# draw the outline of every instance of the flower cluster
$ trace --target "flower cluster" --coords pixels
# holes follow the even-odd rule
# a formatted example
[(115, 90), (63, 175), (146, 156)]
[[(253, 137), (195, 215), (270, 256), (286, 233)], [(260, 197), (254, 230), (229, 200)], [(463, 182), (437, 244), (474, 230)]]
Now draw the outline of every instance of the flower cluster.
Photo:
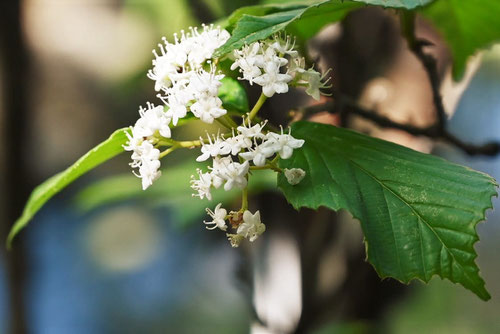
[[(283, 129), (278, 133), (264, 130), (266, 122), (259, 123), (252, 125), (249, 117), (226, 138), (222, 135), (212, 136), (207, 135), (207, 141), (200, 137), (201, 147), (201, 154), (196, 160), (200, 162), (212, 158), (213, 164), (206, 173), (198, 169), (198, 178), (192, 176), (191, 185), (196, 192), (193, 196), (202, 198), (212, 199), (211, 189), (223, 187), (226, 192), (234, 188), (244, 190), (247, 186), (250, 169), (266, 167), (276, 170), (281, 171), (275, 163), (277, 158), (287, 159), (291, 157), (294, 149), (301, 148), (305, 140), (293, 138), (290, 133), (284, 133)], [(243, 204), (243, 223), (233, 222), (232, 226), (238, 229), (236, 234), (226, 234), (234, 247), (238, 246), (240, 241), (245, 238), (254, 241), (265, 229), (265, 225), (260, 223), (260, 213), (256, 211), (257, 218), (250, 218), (250, 213)], [(215, 225), (210, 229), (219, 228), (226, 232), (226, 224), (220, 219), (228, 213), (218, 205), (214, 212), (206, 210), (214, 220), (208, 224)], [(293, 180), (286, 176), (296, 185), (299, 181), (296, 176)]]
[[(291, 157), (294, 149), (302, 147), (304, 140), (292, 137), (290, 133), (284, 133), (282, 128), (281, 133), (269, 132), (264, 131), (266, 122), (259, 123), (252, 125), (249, 119), (241, 125), (226, 139), (224, 135), (211, 136), (207, 135), (207, 141), (200, 137), (202, 154), (196, 159), (199, 163), (213, 157), (213, 164), (209, 172), (203, 173), (198, 169), (198, 179), (192, 177), (191, 184), (193, 189), (198, 192), (193, 196), (212, 200), (210, 188), (219, 188), (223, 185), (224, 190), (228, 191), (233, 188), (244, 189), (247, 185), (248, 173), (252, 165), (258, 167), (266, 166), (272, 169), (279, 169), (271, 158), (278, 154), (283, 160)], [(232, 159), (237, 157), (238, 162)]]
[[(148, 102), (145, 108), (140, 107), (139, 112), (140, 117), (128, 133), (128, 141), (124, 149), (132, 152), (132, 167), (139, 170), (133, 173), (142, 179), (142, 188), (147, 189), (160, 175), (160, 159), (178, 148), (200, 146), (201, 153), (195, 160), (201, 162), (211, 159), (211, 165), (207, 171), (197, 170), (197, 177), (192, 176), (191, 185), (200, 199), (212, 200), (212, 188), (222, 188), (226, 191), (236, 188), (242, 190), (242, 206), (240, 210), (228, 212), (219, 203), (214, 210), (206, 209), (212, 220), (204, 222), (209, 230), (218, 229), (226, 232), (229, 226), (235, 231), (226, 234), (232, 246), (237, 247), (245, 238), (252, 242), (267, 229), (261, 221), (259, 210), (252, 214), (248, 209), (248, 180), (253, 169), (270, 169), (283, 174), (291, 185), (296, 185), (305, 177), (305, 171), (297, 168), (281, 170), (276, 163), (278, 159), (290, 159), (294, 150), (303, 146), (305, 140), (293, 138), (289, 130), (271, 131), (267, 121), (251, 123), (267, 97), (288, 92), (290, 86), (304, 86), (308, 94), (319, 100), (321, 88), (327, 87), (323, 77), (313, 69), (305, 69), (305, 61), (294, 48), (294, 42), (287, 36), (276, 35), (266, 40), (256, 42), (234, 51), (231, 70), (240, 70), (241, 79), (262, 86), (262, 94), (250, 113), (243, 117), (239, 126), (227, 114), (219, 94), (224, 76), (218, 68), (219, 60), (213, 58), (214, 51), (225, 43), (231, 37), (227, 31), (218, 27), (203, 25), (201, 29), (193, 28), (174, 36), (174, 42), (170, 43), (164, 37), (158, 51), (154, 50), (153, 68), (146, 75), (156, 83), (154, 87), (163, 105), (156, 106)], [(199, 140), (182, 142), (172, 139), (171, 127), (178, 125), (180, 120), (189, 114), (210, 125), (216, 120), (228, 129), (228, 133), (212, 135), (208, 134)], [(159, 149), (164, 146), (168, 147), (163, 152)]]
[(232, 212), (228, 216), (227, 210), (221, 207), (223, 203), (219, 203), (213, 211), (207, 208), (206, 210), (208, 214), (212, 219), (212, 221), (204, 221), (204, 224), (213, 226), (207, 226), (207, 229), (212, 230), (218, 228), (223, 231), (227, 230), (226, 220), (229, 220), (231, 225), (236, 231), (236, 233), (227, 233), (226, 235), (232, 247), (238, 247), (245, 238), (252, 242), (256, 240), (266, 229), (266, 225), (261, 222), (260, 213), (258, 209), (253, 215), (250, 211), (246, 210), (241, 214), (238, 212)]
[(255, 42), (240, 49), (233, 52), (235, 60), (231, 67), (232, 70), (238, 69), (242, 75), (239, 79), (248, 81), (251, 85), (255, 83), (261, 86), (264, 95), (271, 98), (275, 93), (279, 94), (288, 92), (290, 86), (305, 86), (307, 94), (318, 100), (320, 99), (321, 89), (329, 87), (328, 83), (329, 79), (325, 79), (328, 73), (323, 76), (312, 68), (305, 70), (305, 61), (294, 48), (294, 43), (288, 35), (284, 39), (280, 34), (276, 34), (270, 39)]
[(148, 77), (155, 81), (155, 90), (163, 92), (159, 96), (166, 106), (158, 106), (148, 103), (147, 109), (139, 108), (140, 117), (128, 135), (129, 141), (125, 147), (126, 151), (133, 151), (131, 167), (139, 168), (137, 176), (142, 179), (142, 185), (144, 190), (150, 186), (160, 175), (160, 151), (152, 146), (160, 139), (171, 137), (170, 123), (177, 125), (179, 120), (187, 115), (188, 111), (206, 123), (213, 123), (214, 119), (225, 115), (227, 111), (222, 108), (222, 102), (218, 96), (218, 90), (224, 75), (217, 73), (216, 67), (212, 65), (211, 58), (214, 50), (224, 44), (229, 37), (229, 33), (225, 30), (211, 26), (203, 26), (203, 31), (199, 32), (197, 28), (191, 28), (189, 33), (181, 32), (181, 37), (174, 35), (175, 43), (170, 43), (164, 38), (164, 44), (159, 44), (160, 54), (153, 50), (155, 57), (153, 61), (154, 68), (148, 72)]

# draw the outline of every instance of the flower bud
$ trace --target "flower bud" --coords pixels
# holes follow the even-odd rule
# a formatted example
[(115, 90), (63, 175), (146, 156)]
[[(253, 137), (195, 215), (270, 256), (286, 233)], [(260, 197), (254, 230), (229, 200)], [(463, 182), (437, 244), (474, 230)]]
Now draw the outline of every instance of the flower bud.
[(294, 185), (296, 185), (301, 182), (304, 177), (305, 177), (306, 173), (305, 171), (299, 168), (286, 169), (285, 167), (284, 172), (284, 174), (289, 184)]

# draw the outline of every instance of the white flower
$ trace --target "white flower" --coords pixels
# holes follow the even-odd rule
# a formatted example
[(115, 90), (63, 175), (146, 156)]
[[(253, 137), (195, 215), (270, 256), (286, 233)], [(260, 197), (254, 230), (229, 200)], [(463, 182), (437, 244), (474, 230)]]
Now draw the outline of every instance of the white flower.
[(222, 108), (222, 101), (217, 97), (206, 95), (199, 98), (190, 108), (192, 113), (201, 120), (206, 123), (212, 124), (215, 118), (221, 117), (228, 112)]
[(226, 182), (224, 185), (224, 190), (228, 191), (234, 187), (241, 189), (245, 188), (247, 185), (247, 176), (249, 168), (248, 160), (241, 164), (237, 162), (232, 161), (231, 157), (226, 157), (222, 158), (216, 157), (214, 160), (212, 170), (212, 175), (220, 178)]
[(225, 140), (226, 144), (231, 148), (231, 152), (229, 152), (233, 155), (237, 155), (242, 149), (250, 148), (252, 145), (252, 140), (240, 134), (236, 135), (234, 135), (234, 129), (233, 131), (233, 136), (226, 139)]
[(162, 136), (167, 138), (171, 138), (171, 131), (169, 125), (171, 119), (164, 111), (162, 106), (155, 106), (148, 102), (147, 105), (147, 109), (140, 107), (139, 113), (141, 117), (139, 118), (134, 126), (134, 136), (147, 137), (154, 136), (157, 131)]
[(306, 174), (306, 172), (300, 168), (295, 168), (289, 169), (285, 168), (284, 170), (284, 174), (289, 184), (294, 185), (298, 184), (302, 181)]
[(237, 234), (249, 239), (250, 243), (251, 242), (255, 241), (258, 237), (260, 235), (266, 230), (266, 226), (261, 222), (260, 216), (260, 212), (256, 211), (253, 215), (250, 211), (246, 210), (243, 214), (243, 223), (239, 226), (237, 230)]
[(301, 81), (307, 82), (306, 93), (315, 99), (319, 101), (321, 92), (320, 89), (324, 89), (332, 87), (328, 83), (331, 78), (325, 79), (329, 72), (328, 70), (323, 76), (318, 72), (311, 68), (304, 72), (300, 75)]
[(239, 246), (241, 242), (245, 238), (241, 235), (237, 234), (231, 234), (227, 233), (226, 235), (228, 239), (229, 240), (232, 247), (235, 248), (239, 247)]
[(275, 152), (274, 147), (274, 145), (266, 145), (266, 141), (260, 145), (255, 144), (255, 148), (253, 149), (249, 149), (249, 151), (240, 153), (239, 156), (246, 160), (253, 160), (254, 164), (257, 166), (264, 166), (267, 158), (271, 157)]
[(135, 175), (142, 179), (142, 187), (144, 191), (156, 180), (161, 176), (161, 171), (158, 170), (160, 166), (160, 160), (145, 160), (139, 168), (139, 174)]
[(176, 43), (174, 44), (167, 42), (165, 37), (163, 37), (164, 44), (159, 44), (160, 54), (153, 50), (153, 54), (155, 55), (155, 59), (153, 59), (153, 69), (149, 70), (147, 75), (150, 79), (155, 80), (155, 90), (159, 91), (163, 89), (168, 89), (171, 85), (176, 75), (180, 72), (184, 72), (183, 68), (187, 59), (187, 54), (184, 45), (180, 43), (176, 36)]
[(293, 58), (297, 57), (298, 55), (298, 51), (294, 50), (295, 44), (295, 40), (292, 41), (291, 37), (287, 35), (285, 40), (278, 34), (277, 33), (274, 37), (274, 42), (270, 45), (277, 53), (285, 55), (286, 54)]
[[(219, 155), (226, 155), (230, 153), (232, 148), (229, 144), (218, 136), (213, 138), (213, 142), (211, 137), (207, 133), (207, 137), (210, 143), (203, 143), (201, 149), (202, 154), (198, 157), (197, 157), (196, 161), (199, 162), (204, 161), (211, 157), (215, 157)], [(200, 141), (204, 142), (203, 140), (200, 136)]]
[(168, 99), (165, 103), (169, 108), (166, 113), (168, 117), (170, 117), (174, 126), (177, 125), (179, 119), (184, 118), (187, 114), (187, 109), (185, 104), (180, 102), (176, 95), (171, 94), (168, 98)]
[(252, 86), (253, 82), (253, 79), (261, 75), (262, 73), (260, 67), (263, 63), (263, 55), (259, 52), (261, 52), (261, 45), (259, 42), (255, 42), (250, 45), (246, 45), (240, 50), (235, 50), (233, 53), (236, 59), (229, 69), (234, 70), (239, 67), (241, 72), (243, 76), (240, 80), (247, 80)]
[(267, 121), (260, 123), (258, 123), (252, 126), (251, 121), (248, 117), (246, 125), (245, 123), (245, 117), (243, 120), (243, 125), (237, 127), (237, 130), (244, 138), (249, 139), (245, 142), (247, 147), (251, 147), (252, 143), (251, 138), (263, 138), (265, 137), (262, 131), (265, 126), (267, 122)]
[(213, 65), (210, 72), (202, 70), (198, 71), (195, 75), (193, 75), (189, 83), (189, 88), (198, 95), (206, 94), (212, 96), (218, 96), (218, 90), (221, 85), (221, 81), (225, 76), (222, 74), (215, 75), (216, 69)]
[(229, 39), (230, 35), (227, 31), (218, 27), (202, 25), (203, 31), (200, 33), (197, 28), (190, 28), (191, 38), (189, 41), (189, 48), (188, 61), (195, 66), (200, 65), (206, 60), (211, 58), (215, 50), (222, 45)]
[(326, 89), (332, 87), (327, 83), (331, 80), (328, 76), (330, 69), (326, 72), (323, 76), (312, 68), (305, 70), (305, 62), (304, 58), (294, 58), (289, 69), (289, 73), (293, 75), (294, 79), (293, 81), (295, 85), (307, 86), (306, 93), (315, 99), (320, 100), (321, 93), (321, 89)]
[(159, 170), (160, 164), (159, 157), (160, 151), (153, 146), (149, 141), (145, 140), (139, 141), (136, 137), (132, 137), (127, 133), (129, 140), (128, 145), (123, 148), (128, 151), (133, 151), (132, 156), (133, 162), (130, 164), (132, 168), (139, 168), (138, 174), (133, 172), (136, 176), (142, 179), (142, 186), (143, 190), (147, 189), (154, 181), (160, 177), (161, 173)]
[(255, 78), (254, 82), (263, 87), (263, 94), (268, 97), (272, 97), (276, 93), (284, 93), (288, 92), (288, 83), (293, 78), (288, 74), (281, 74), (279, 67), (280, 67), (279, 63), (274, 61), (269, 61), (265, 66), (265, 73), (260, 76)]
[(302, 147), (305, 141), (301, 139), (297, 139), (293, 137), (289, 134), (283, 134), (283, 128), (280, 134), (269, 132), (266, 136), (267, 139), (266, 144), (272, 146), (275, 152), (279, 153), (282, 159), (287, 159), (291, 157), (293, 153), (293, 149)]
[(216, 206), (214, 211), (212, 211), (208, 208), (206, 208), (206, 211), (213, 220), (213, 221), (210, 222), (204, 221), (204, 224), (209, 225), (214, 225), (211, 227), (207, 226), (206, 228), (210, 230), (217, 228), (221, 229), (222, 231), (226, 231), (227, 227), (225, 221), (226, 215), (227, 217), (227, 213), (226, 209), (222, 208), (221, 207), (222, 203), (220, 203)]
[(209, 173), (202, 173), (200, 169), (197, 169), (197, 174), (198, 172), (199, 179), (196, 180), (192, 174), (191, 179), (191, 188), (198, 192), (197, 194), (193, 194), (193, 197), (200, 197), (200, 199), (206, 198), (209, 200), (213, 199), (211, 194), (210, 189), (212, 185), (212, 175)]

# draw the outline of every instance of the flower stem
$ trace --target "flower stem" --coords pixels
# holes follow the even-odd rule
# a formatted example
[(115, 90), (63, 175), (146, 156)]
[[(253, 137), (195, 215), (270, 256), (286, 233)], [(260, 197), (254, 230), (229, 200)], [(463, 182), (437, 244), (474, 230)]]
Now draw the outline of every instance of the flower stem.
[(251, 121), (254, 118), (263, 105), (267, 98), (262, 92), (258, 100), (250, 112), (248, 117)]
[(250, 170), (265, 170), (270, 169), (280, 173), (282, 172), (282, 169), (277, 166), (274, 164), (271, 163), (263, 166), (249, 166)]
[(164, 157), (172, 152), (178, 148), (180, 146), (173, 146), (169, 148), (160, 153), (160, 159)]
[(222, 117), (227, 124), (229, 125), (229, 129), (234, 128), (235, 130), (238, 126), (238, 124), (227, 114)]
[(248, 209), (248, 186), (242, 190), (242, 202), (241, 211), (243, 212)]
[(216, 120), (219, 124), (228, 129), (231, 129), (231, 126), (224, 117), (219, 117), (221, 118), (217, 118)]
[(203, 145), (201, 144), (205, 142), (205, 140), (195, 140), (191, 141), (177, 141), (175, 145), (179, 147), (186, 148), (197, 147)]

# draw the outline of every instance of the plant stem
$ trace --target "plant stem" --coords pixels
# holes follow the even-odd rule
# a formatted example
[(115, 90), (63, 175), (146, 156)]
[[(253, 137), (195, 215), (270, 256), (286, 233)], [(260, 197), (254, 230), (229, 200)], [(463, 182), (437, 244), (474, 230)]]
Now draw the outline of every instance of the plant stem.
[(258, 100), (250, 112), (248, 118), (250, 120), (252, 120), (256, 115), (266, 100), (267, 98), (262, 92)]
[(188, 148), (200, 146), (206, 141), (204, 140), (195, 140), (193, 141), (180, 141), (176, 142), (176, 146), (184, 148)]
[(271, 164), (269, 164), (262, 166), (249, 166), (250, 170), (265, 170), (270, 169), (277, 172), (282, 172), (282, 169), (275, 165), (270, 163)]
[(242, 190), (242, 202), (241, 211), (244, 211), (248, 209), (248, 186)]
[(238, 126), (238, 124), (227, 114), (222, 117), (227, 124), (229, 125), (229, 129), (234, 128), (235, 130)]
[(160, 159), (164, 157), (172, 152), (178, 148), (180, 146), (175, 145), (167, 149), (160, 153)]

